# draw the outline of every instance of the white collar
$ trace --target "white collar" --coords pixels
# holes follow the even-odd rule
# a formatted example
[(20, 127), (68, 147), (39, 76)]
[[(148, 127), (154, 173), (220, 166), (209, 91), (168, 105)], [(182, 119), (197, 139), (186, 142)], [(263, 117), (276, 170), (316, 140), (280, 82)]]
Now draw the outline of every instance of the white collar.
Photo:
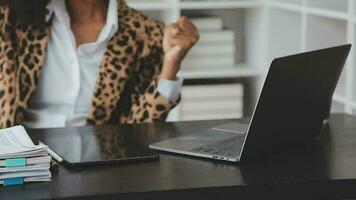
[[(109, 0), (108, 8), (107, 12), (106, 23), (98, 38), (98, 41), (101, 41), (107, 39), (105, 38), (110, 38), (115, 34), (118, 29), (118, 9), (117, 0)], [(65, 0), (50, 0), (49, 4), (47, 6), (48, 11), (49, 11), (46, 16), (46, 20), (47, 22), (51, 19), (52, 15), (53, 15), (63, 22), (69, 27), (70, 25), (70, 20), (69, 15), (66, 9), (65, 2)]]

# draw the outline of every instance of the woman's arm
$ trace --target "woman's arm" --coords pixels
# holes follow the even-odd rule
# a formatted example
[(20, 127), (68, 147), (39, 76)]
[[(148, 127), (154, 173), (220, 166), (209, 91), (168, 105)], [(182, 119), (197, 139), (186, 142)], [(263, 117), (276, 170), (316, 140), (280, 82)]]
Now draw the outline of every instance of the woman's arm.
[(160, 77), (163, 79), (175, 80), (177, 74), (180, 69), (182, 62), (188, 52), (200, 38), (197, 28), (195, 26), (187, 17), (183, 16), (175, 23), (173, 23), (166, 27), (165, 29), (163, 41), (164, 58), (162, 72)]
[[(176, 75), (180, 68), (180, 64), (189, 50), (199, 38), (199, 36), (195, 27), (185, 16), (176, 23), (170, 25), (165, 28), (161, 24), (154, 26), (157, 28), (151, 32), (144, 42), (141, 56), (139, 57), (138, 62), (137, 72), (133, 74), (131, 83), (128, 83), (127, 92), (123, 92), (123, 96), (130, 96), (130, 100), (123, 101), (117, 106), (123, 111), (120, 119), (120, 123), (139, 123), (150, 122), (158, 120), (165, 120), (170, 110), (179, 103), (180, 98), (173, 102), (161, 95), (158, 89), (159, 82), (163, 79), (170, 80), (176, 80)], [(131, 105), (130, 111), (125, 109), (125, 105)]]

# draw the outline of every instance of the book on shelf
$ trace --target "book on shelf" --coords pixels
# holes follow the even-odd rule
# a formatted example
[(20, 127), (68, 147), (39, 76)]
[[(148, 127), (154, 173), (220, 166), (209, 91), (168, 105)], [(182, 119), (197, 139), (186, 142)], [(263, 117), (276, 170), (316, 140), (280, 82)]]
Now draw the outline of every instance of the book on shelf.
[(235, 47), (235, 32), (232, 30), (223, 30), (223, 22), (222, 18), (218, 17), (198, 17), (192, 18), (193, 23), (195, 23), (200, 33), (200, 39), (198, 43), (193, 47), (184, 60), (182, 64), (182, 70), (195, 70), (224, 69), (222, 68), (229, 69), (235, 65), (236, 48)]
[(213, 69), (230, 68), (234, 66), (235, 64), (235, 60), (234, 56), (233, 56), (227, 55), (229, 56), (225, 56), (205, 57), (201, 58), (197, 57), (193, 58), (187, 57), (183, 62), (182, 67), (183, 65), (182, 69), (186, 70), (193, 69)]
[(219, 17), (195, 17), (190, 20), (195, 24), (195, 25), (199, 31), (212, 30), (222, 30), (223, 28), (223, 20)]
[(238, 83), (232, 84), (213, 85), (195, 86), (185, 86), (182, 90), (182, 101), (180, 105), (181, 119), (184, 120), (206, 120), (211, 119), (234, 118), (243, 117), (243, 104), (244, 88), (242, 84)]
[(221, 54), (225, 55), (227, 54), (235, 56), (235, 44), (232, 42), (220, 42), (218, 43), (198, 43), (194, 46), (193, 46), (188, 55), (194, 56), (205, 55), (203, 56), (221, 55)]
[(13, 127), (0, 130), (0, 184), (5, 186), (22, 184), (26, 182), (37, 182), (50, 181), (51, 179), (50, 165), (52, 160), (47, 151), (48, 147), (44, 145), (34, 145), (23, 126), (15, 126)]
[(202, 85), (196, 86), (187, 86), (182, 89), (182, 98), (191, 100), (196, 99), (201, 99), (210, 100), (210, 99), (214, 100), (218, 97), (219, 98), (228, 98), (232, 97), (234, 98), (243, 97), (244, 93), (244, 88), (242, 84), (238, 83), (234, 83), (234, 84)]
[(200, 38), (199, 42), (203, 43), (208, 42), (234, 42), (235, 40), (235, 32), (232, 30), (218, 30), (216, 31), (201, 31), (200, 34)]

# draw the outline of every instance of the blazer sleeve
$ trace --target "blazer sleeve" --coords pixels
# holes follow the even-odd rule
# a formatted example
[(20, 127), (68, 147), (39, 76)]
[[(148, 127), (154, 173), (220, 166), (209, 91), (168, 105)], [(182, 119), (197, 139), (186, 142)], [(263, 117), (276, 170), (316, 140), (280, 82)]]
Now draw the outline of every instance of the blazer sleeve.
[(11, 41), (10, 40), (10, 31), (7, 29), (11, 29), (9, 23), (9, 7), (6, 5), (0, 5), (0, 48), (1, 46), (0, 51), (1, 57), (4, 57), (4, 53), (6, 53), (7, 48)]
[(6, 32), (6, 22), (8, 18), (8, 7), (4, 5), (0, 5), (0, 41), (3, 41), (4, 39), (4, 35)]
[(174, 102), (169, 100), (160, 94), (158, 90), (159, 77), (161, 72), (164, 54), (162, 45), (164, 25), (160, 23), (154, 22), (154, 24), (147, 27), (148, 30), (144, 39), (138, 48), (140, 52), (137, 61), (137, 66), (130, 79), (132, 88), (130, 95), (131, 97), (131, 108), (129, 112), (124, 115), (121, 122), (128, 123), (141, 123), (165, 120), (170, 110), (174, 108), (179, 102), (180, 98)]
[(12, 43), (10, 38), (11, 32), (11, 27), (9, 23), (9, 7), (5, 5), (1, 5), (0, 8), (0, 109), (1, 113), (0, 120), (0, 128), (5, 128), (11, 126), (15, 124), (15, 117), (16, 103), (15, 105), (16, 94), (14, 86), (16, 85), (16, 76), (14, 64), (15, 64), (14, 55), (14, 51)]

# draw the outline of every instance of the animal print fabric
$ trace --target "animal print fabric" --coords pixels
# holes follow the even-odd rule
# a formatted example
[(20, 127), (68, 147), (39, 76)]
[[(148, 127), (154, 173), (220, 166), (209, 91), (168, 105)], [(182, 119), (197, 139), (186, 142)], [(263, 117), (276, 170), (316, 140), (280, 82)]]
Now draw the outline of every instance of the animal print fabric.
[[(157, 89), (164, 54), (162, 47), (164, 25), (127, 6), (124, 0), (118, 0), (119, 29), (109, 42), (100, 67), (92, 100), (91, 110), (87, 119), (88, 124), (98, 125), (120, 123), (127, 124), (152, 122), (158, 120), (164, 120), (169, 112), (178, 102), (172, 102), (160, 95)], [(30, 100), (37, 87), (38, 80), (41, 74), (46, 54), (46, 50), (50, 33), (50, 23), (45, 27), (28, 26), (13, 24), (9, 21), (10, 10), (8, 6), (0, 6), (0, 129), (19, 124), (23, 121)]]

